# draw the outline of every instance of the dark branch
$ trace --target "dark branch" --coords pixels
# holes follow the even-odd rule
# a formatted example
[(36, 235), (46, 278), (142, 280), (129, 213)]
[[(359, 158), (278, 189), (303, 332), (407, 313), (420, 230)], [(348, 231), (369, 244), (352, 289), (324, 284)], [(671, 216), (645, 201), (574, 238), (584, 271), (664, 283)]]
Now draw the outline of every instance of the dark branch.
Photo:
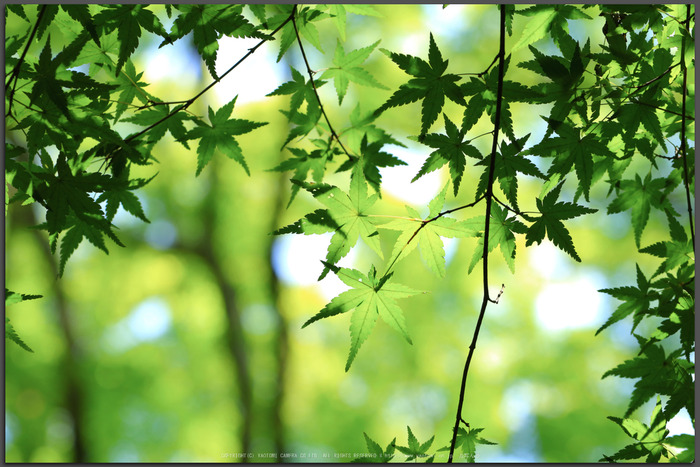
[[(682, 110), (681, 133), (680, 137), (681, 141), (680, 153), (682, 158), (684, 171), (684, 181), (690, 230), (693, 249), (695, 253), (695, 247), (693, 217), (691, 202), (689, 175), (687, 159), (686, 124), (686, 120), (687, 76), (687, 69), (685, 61), (686, 37), (684, 34), (682, 41), (681, 59), (680, 63), (682, 68), (683, 78), (682, 91), (683, 89), (682, 102)], [(691, 12), (690, 14), (691, 7), (689, 3), (686, 7), (686, 18), (685, 25), (687, 31), (689, 27)]]
[(491, 63), (484, 71), (477, 73), (462, 73), (457, 75), (460, 76), (477, 76), (480, 78), (484, 76), (491, 68), (494, 64), (499, 59), (499, 55), (496, 55)]
[(253, 47), (240, 59), (225, 72), (197, 94), (191, 98), (185, 101), (179, 101), (183, 103), (159, 120), (137, 133), (126, 138), (125, 142), (129, 142), (139, 137), (170, 118), (182, 110), (186, 110), (190, 106), (200, 97), (218, 83), (258, 49), (263, 44), (269, 40), (290, 21), (293, 19), (293, 13), (289, 17), (272, 32), (270, 33), (268, 37), (263, 39)]
[(47, 7), (47, 5), (43, 5), (40, 10), (29, 38), (22, 53), (18, 62), (11, 72), (5, 87), (7, 91), (8, 86), (12, 83), (8, 98), (9, 100), (8, 109), (6, 116), (12, 115), (12, 107), (16, 85), (18, 80), (21, 67), (24, 62), (27, 53), (37, 31), (40, 23)]
[(356, 156), (351, 155), (343, 145), (337, 133), (331, 123), (323, 105), (317, 90), (316, 84), (313, 78), (314, 73), (309, 64), (297, 26), (295, 17), (297, 9), (297, 5), (295, 5), (292, 14), (292, 21), (294, 28), (296, 37), (309, 77), (314, 93), (323, 116), (329, 128), (331, 135), (331, 139), (334, 139), (339, 145), (344, 153), (352, 160), (356, 159)]
[(528, 211), (520, 211), (513, 208), (500, 200), (494, 195), (493, 194), (493, 199), (507, 210), (514, 213), (515, 214), (526, 219), (527, 219), (527, 215), (525, 214), (539, 214), (538, 212)]
[(500, 5), (500, 41), (498, 57), (499, 65), (495, 119), (488, 179), (485, 197), (486, 201), (485, 224), (482, 259), (483, 267), (483, 291), (482, 304), (463, 372), (457, 411), (450, 448), (448, 463), (452, 463), (456, 444), (459, 425), (463, 420), (462, 412), (465, 396), (466, 383), (469, 369), (487, 305), (490, 300), (488, 286), (488, 265), (490, 214), (493, 197), (493, 187), (495, 168), (495, 155), (497, 151), (501, 117), (501, 108), (503, 96), (504, 63), (505, 55), (505, 5)]

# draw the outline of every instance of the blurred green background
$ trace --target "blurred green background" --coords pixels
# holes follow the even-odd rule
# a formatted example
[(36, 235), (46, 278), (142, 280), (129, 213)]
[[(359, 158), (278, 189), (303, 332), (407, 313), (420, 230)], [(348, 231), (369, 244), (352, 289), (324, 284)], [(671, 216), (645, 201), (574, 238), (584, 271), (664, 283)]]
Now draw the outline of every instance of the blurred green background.
[[(115, 221), (127, 249), (112, 245), (108, 257), (85, 241), (69, 261), (63, 279), (56, 280), (56, 259), (48, 253), (45, 236), (26, 227), (40, 221), (44, 214), (34, 207), (10, 205), (6, 221), (6, 285), (10, 290), (43, 295), (43, 299), (14, 305), (7, 312), (18, 332), (36, 353), (30, 354), (11, 343), (6, 344), (5, 395), (6, 462), (99, 462), (236, 461), (238, 453), (249, 452), (255, 462), (283, 460), (317, 462), (348, 460), (335, 455), (366, 452), (363, 431), (385, 447), (394, 437), (405, 446), (407, 424), (421, 442), (436, 434), (435, 449), (449, 444), (461, 374), (481, 299), (480, 269), (466, 275), (476, 239), (447, 241), (447, 277), (440, 281), (425, 268), (417, 250), (396, 267), (396, 281), (430, 293), (400, 301), (414, 343), (412, 347), (382, 322), (360, 351), (349, 373), (343, 372), (349, 344), (349, 314), (319, 322), (302, 330), (300, 326), (342, 290), (333, 276), (315, 284), (330, 236), (271, 237), (269, 233), (320, 206), (303, 192), (287, 210), (291, 175), (268, 171), (291, 153), (280, 149), (289, 128), (279, 109), (287, 109), (288, 97), (263, 98), (290, 76), (289, 65), (305, 70), (295, 46), (287, 60), (275, 63), (278, 44), (269, 43), (190, 109), (201, 115), (239, 95), (233, 117), (271, 123), (239, 138), (252, 175), (221, 154), (196, 178), (196, 155), (166, 137), (152, 152), (160, 164), (133, 169), (134, 176), (159, 176), (138, 193), (151, 224), (145, 224), (120, 210)], [(633, 383), (601, 375), (635, 353), (628, 320), (593, 336), (617, 304), (596, 289), (634, 284), (635, 261), (647, 272), (658, 266), (652, 257), (637, 256), (628, 214), (605, 215), (607, 187), (603, 182), (593, 189), (590, 206), (600, 211), (568, 223), (582, 262), (578, 264), (548, 242), (525, 249), (524, 238), (518, 238), (515, 275), (509, 271), (499, 252), (494, 251), (490, 274), (493, 293), (506, 284), (499, 304), (489, 306), (468, 381), (464, 418), (497, 446), (479, 446), (477, 461), (593, 462), (625, 445), (625, 435), (605, 416), (623, 414)], [(425, 57), (431, 30), (452, 72), (480, 72), (496, 54), (498, 13), (492, 5), (419, 6), (377, 5), (383, 17), (348, 16), (346, 52), (382, 40), (379, 47)], [(423, 210), (449, 177), (445, 169), (409, 185), (430, 150), (405, 138), (418, 132), (419, 104), (387, 111), (377, 122), (409, 147), (385, 148), (410, 164), (409, 168), (382, 169), (384, 188), (379, 212), (403, 216), (405, 203)], [(165, 100), (191, 97), (211, 80), (187, 40), (161, 50), (146, 35), (133, 60), (150, 92)], [(352, 86), (341, 107), (330, 83), (320, 93), (334, 126), (345, 129), (358, 99), (364, 113), (386, 101), (390, 91)], [(317, 70), (330, 65), (338, 34), (329, 20), (318, 24), (325, 55), (307, 45), (309, 60)], [(376, 50), (367, 62), (372, 74), (392, 89), (408, 79), (390, 60)], [(545, 133), (531, 107), (513, 105), (516, 136), (532, 132), (531, 144)], [(236, 39), (221, 45), (217, 67), (222, 72), (256, 42)], [(340, 265), (365, 270), (382, 261), (361, 242)], [(480, 171), (468, 166), (458, 198), (448, 197), (448, 208), (471, 202)], [(531, 83), (534, 75), (513, 65), (531, 57), (522, 49), (513, 56), (506, 79)], [(520, 185), (522, 210), (530, 208), (542, 184), (525, 176)], [(595, 21), (570, 23), (576, 39), (599, 33), (603, 21), (592, 11)], [(664, 238), (664, 223), (653, 216), (643, 238), (647, 244)], [(29, 26), (10, 14), (6, 34), (17, 34)], [(397, 233), (381, 230), (384, 254), (388, 257)], [(348, 174), (331, 175), (328, 180), (347, 190)], [(456, 122), (461, 118), (458, 107), (448, 102), (444, 111)], [(517, 15), (511, 45), (528, 20)], [(67, 40), (56, 25), (48, 30), (56, 43)], [(491, 141), (482, 137), (474, 143), (486, 153)], [(490, 131), (484, 117), (472, 134)], [(457, 218), (483, 215), (481, 205)], [(550, 54), (554, 45), (541, 40), (538, 47)], [(163, 6), (152, 7), (169, 27)], [(571, 199), (573, 184), (567, 184), (562, 198)], [(644, 420), (651, 408), (644, 405), (639, 418)], [(683, 431), (683, 417), (671, 425)], [(442, 132), (442, 117), (431, 130)], [(118, 129), (126, 133), (137, 128), (124, 125)]]

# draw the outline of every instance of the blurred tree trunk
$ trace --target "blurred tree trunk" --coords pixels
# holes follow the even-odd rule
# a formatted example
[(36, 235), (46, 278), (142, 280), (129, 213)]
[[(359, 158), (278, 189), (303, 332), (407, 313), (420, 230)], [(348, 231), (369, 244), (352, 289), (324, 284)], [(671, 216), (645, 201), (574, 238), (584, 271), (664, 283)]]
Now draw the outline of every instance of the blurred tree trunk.
[[(269, 241), (267, 245), (267, 267), (270, 295), (276, 314), (277, 321), (275, 341), (276, 345), (275, 349), (277, 360), (276, 386), (274, 396), (272, 411), (273, 435), (277, 457), (277, 462), (284, 462), (281, 454), (285, 452), (285, 432), (282, 414), (285, 397), (285, 389), (289, 346), (288, 323), (283, 311), (279, 293), (280, 287), (280, 281), (273, 267), (272, 256), (272, 249), (275, 237), (268, 236)], [(278, 229), (281, 222), (281, 214), (283, 210), (283, 197), (284, 193), (282, 189), (286, 180), (286, 176), (282, 171), (277, 178), (274, 207), (270, 221), (270, 232)]]
[[(85, 393), (79, 372), (79, 365), (83, 354), (76, 339), (70, 312), (70, 306), (61, 281), (58, 277), (59, 269), (55, 256), (51, 253), (47, 237), (39, 229), (30, 229), (43, 258), (47, 264), (47, 270), (51, 272), (54, 279), (51, 283), (51, 292), (55, 300), (55, 310), (58, 315), (58, 321), (62, 336), (66, 344), (66, 354), (62, 363), (65, 377), (65, 392), (64, 405), (69, 417), (73, 432), (72, 445), (74, 455), (73, 462), (78, 463), (89, 462), (86, 448), (84, 420), (85, 408), (84, 399)], [(23, 229), (38, 225), (40, 221), (31, 206), (16, 206), (9, 210), (15, 230)], [(12, 142), (20, 147), (17, 141)]]
[[(221, 292), (224, 304), (227, 324), (226, 337), (228, 347), (234, 362), (239, 390), (239, 404), (243, 421), (240, 433), (241, 441), (241, 452), (246, 453), (250, 452), (253, 412), (252, 385), (245, 334), (242, 325), (240, 311), (237, 301), (236, 292), (233, 285), (226, 276), (219, 257), (215, 250), (215, 229), (216, 189), (216, 177), (212, 175), (212, 187), (203, 204), (203, 220), (204, 232), (196, 249), (213, 274), (218, 288)], [(243, 457), (241, 462), (247, 462), (247, 458)]]
[[(50, 271), (55, 279), (51, 283), (51, 297), (53, 301), (63, 339), (66, 344), (66, 353), (62, 363), (64, 379), (64, 406), (68, 414), (73, 431), (72, 444), (73, 456), (72, 463), (84, 463), (89, 461), (88, 454), (86, 449), (84, 419), (85, 407), (84, 399), (85, 393), (79, 372), (79, 368), (82, 357), (82, 352), (76, 339), (70, 312), (70, 306), (60, 279), (58, 279), (58, 266), (55, 256), (51, 253), (46, 236), (40, 230), (32, 229), (33, 236), (47, 266), (46, 270)], [(29, 206), (17, 206), (13, 209), (9, 210), (15, 230), (28, 228), (40, 223), (33, 209)], [(45, 302), (50, 304), (50, 298), (44, 298)]]

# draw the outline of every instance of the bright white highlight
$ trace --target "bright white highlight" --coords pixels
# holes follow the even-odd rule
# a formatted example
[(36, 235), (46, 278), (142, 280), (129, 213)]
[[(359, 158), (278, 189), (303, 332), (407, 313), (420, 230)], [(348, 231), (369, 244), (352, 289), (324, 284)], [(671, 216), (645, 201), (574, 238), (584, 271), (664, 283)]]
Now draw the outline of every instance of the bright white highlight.
[[(278, 238), (273, 245), (273, 253), (272, 258), (273, 266), (281, 281), (291, 286), (317, 286), (323, 297), (329, 300), (349, 288), (331, 272), (320, 282), (316, 281), (324, 268), (320, 260), (325, 259), (332, 234), (328, 233), (319, 235), (285, 235)], [(357, 254), (355, 245), (349, 253), (336, 264), (340, 267), (353, 268)]]
[(170, 327), (171, 321), (169, 308), (166, 302), (160, 298), (149, 298), (140, 303), (132, 312), (126, 320), (126, 324), (133, 335), (140, 341), (148, 341), (156, 339), (165, 334)]
[(571, 271), (571, 267), (567, 262), (566, 255), (549, 241), (544, 241), (541, 243), (530, 247), (528, 251), (528, 257), (530, 265), (543, 279), (551, 280), (568, 276)]
[(102, 340), (103, 344), (110, 353), (120, 353), (141, 343), (156, 340), (165, 335), (171, 327), (171, 317), (169, 305), (160, 297), (151, 297), (138, 304), (127, 317), (107, 329)]
[(200, 59), (186, 42), (182, 41), (177, 41), (172, 44), (163, 46), (161, 49), (156, 45), (149, 47), (145, 52), (145, 58), (143, 63), (144, 81), (150, 83), (154, 83), (164, 80), (169, 80), (177, 82), (182, 85), (188, 85), (198, 79), (201, 73), (200, 66)]
[[(276, 43), (263, 45), (241, 63), (235, 70), (225, 77), (213, 90), (222, 103), (227, 103), (238, 95), (236, 105), (263, 100), (267, 94), (273, 91), (286, 80), (282, 74), (284, 67), (280, 64), (275, 63)], [(261, 39), (247, 38), (222, 37), (219, 41), (219, 47), (215, 64), (216, 72), (220, 75), (224, 73), (247, 53), (253, 47), (259, 43)]]
[(382, 176), (382, 190), (414, 206), (422, 207), (427, 205), (437, 194), (444, 184), (441, 175), (442, 169), (427, 174), (412, 183), (411, 181), (419, 171), (428, 156), (428, 152), (422, 153), (414, 150), (392, 145), (386, 145), (383, 150), (394, 155), (409, 165), (379, 169)]
[(502, 419), (511, 427), (513, 431), (524, 425), (528, 417), (532, 415), (532, 408), (535, 403), (535, 388), (531, 382), (525, 380), (521, 380), (516, 382), (507, 388), (501, 401), (500, 411)]
[(669, 436), (673, 436), (683, 434), (688, 434), (695, 435), (695, 430), (691, 420), (686, 411), (681, 411), (669, 421), (666, 426), (669, 431)]
[(575, 280), (566, 282), (547, 285), (538, 295), (535, 303), (537, 324), (542, 328), (549, 331), (572, 330), (582, 328), (593, 328), (602, 323), (602, 317), (600, 304), (601, 298), (597, 287), (590, 276), (584, 276)]
[(422, 9), (426, 16), (426, 28), (431, 31), (438, 31), (441, 35), (453, 38), (458, 36), (460, 32), (464, 31), (469, 29), (473, 22), (474, 15), (464, 14), (466, 5), (450, 5), (445, 8), (441, 5), (422, 5)]

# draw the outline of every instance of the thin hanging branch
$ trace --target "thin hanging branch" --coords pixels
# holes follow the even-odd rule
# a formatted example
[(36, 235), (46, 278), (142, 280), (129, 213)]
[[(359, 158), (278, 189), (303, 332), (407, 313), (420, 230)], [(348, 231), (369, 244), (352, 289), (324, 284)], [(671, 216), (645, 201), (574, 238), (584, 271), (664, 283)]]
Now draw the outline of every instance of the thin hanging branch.
[(499, 64), (495, 118), (494, 130), (488, 179), (485, 196), (486, 202), (484, 235), (482, 261), (483, 265), (483, 294), (481, 307), (463, 372), (458, 405), (449, 454), (448, 463), (452, 463), (460, 422), (467, 424), (462, 417), (462, 412), (465, 396), (466, 383), (469, 369), (487, 305), (490, 301), (488, 283), (488, 262), (490, 222), (490, 214), (493, 197), (493, 184), (494, 180), (496, 153), (497, 149), (501, 118), (501, 107), (503, 96), (503, 86), (504, 70), (506, 18), (505, 5), (500, 4), (500, 42), (498, 58)]
[[(254, 415), (253, 380), (250, 368), (250, 359), (239, 304), (238, 294), (222, 263), (222, 257), (215, 245), (216, 213), (215, 201), (220, 185), (213, 170), (209, 174), (212, 187), (202, 204), (201, 215), (203, 231), (201, 236), (196, 243), (178, 242), (170, 250), (183, 254), (193, 255), (202, 261), (209, 271), (223, 302), (223, 307), (226, 323), (224, 336), (233, 364), (238, 392), (236, 398), (241, 420), (239, 434), (241, 444), (240, 451), (246, 453), (251, 452)], [(243, 457), (239, 460), (243, 463), (248, 463), (248, 457)]]
[(323, 116), (329, 128), (331, 135), (331, 139), (335, 139), (344, 153), (352, 160), (356, 159), (356, 156), (351, 155), (341, 142), (337, 132), (335, 130), (331, 123), (323, 105), (317, 90), (316, 84), (313, 78), (314, 71), (311, 68), (304, 49), (303, 45), (296, 23), (296, 14), (298, 5), (295, 5), (293, 9), (291, 17), (295, 32), (296, 37), (309, 77), (314, 93)]
[[(687, 39), (685, 34), (682, 39), (681, 55), (680, 60), (683, 75), (682, 92), (681, 133), (680, 137), (681, 141), (680, 152), (682, 158), (684, 171), (684, 182), (686, 194), (687, 207), (689, 219), (689, 223), (693, 252), (695, 252), (695, 245), (693, 219), (693, 214), (691, 204), (691, 200), (689, 176), (687, 157), (686, 126), (687, 75), (687, 69), (685, 61), (685, 57), (686, 43)], [(686, 7), (686, 15), (685, 28), (689, 31), (689, 26), (691, 14), (691, 6), (689, 3)]]
[(262, 45), (269, 40), (290, 21), (293, 20), (294, 11), (291, 15), (265, 38), (249, 49), (245, 55), (235, 63), (225, 72), (216, 79), (197, 94), (191, 98), (180, 102), (184, 102), (160, 119), (139, 132), (132, 135), (125, 139), (126, 144), (127, 143), (139, 137), (170, 118), (182, 110), (186, 110), (190, 106), (200, 97), (221, 81), (222, 79), (236, 68)]
[(14, 99), (14, 95), (21, 67), (25, 59), (29, 48), (37, 32), (43, 16), (48, 5), (43, 5), (38, 14), (37, 19), (27, 42), (18, 62), (12, 70), (5, 86), (6, 92), (11, 83), (13, 83), (8, 96), (9, 102), (6, 116), (12, 116), (12, 107)]

